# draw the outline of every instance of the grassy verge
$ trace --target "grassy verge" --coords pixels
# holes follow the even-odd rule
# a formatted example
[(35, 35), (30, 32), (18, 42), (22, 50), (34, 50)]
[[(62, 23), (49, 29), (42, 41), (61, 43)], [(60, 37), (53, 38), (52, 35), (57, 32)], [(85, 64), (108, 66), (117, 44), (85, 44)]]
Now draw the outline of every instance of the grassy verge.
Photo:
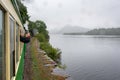
[(43, 34), (40, 34), (36, 35), (36, 36), (40, 43), (40, 48), (46, 52), (49, 57), (55, 61), (55, 62), (60, 63), (61, 53), (60, 49), (56, 48), (54, 48), (44, 36)]
[(43, 63), (41, 59), (40, 61), (40, 58), (38, 57), (40, 57), (38, 53), (36, 52), (37, 50), (35, 43), (35, 39), (33, 39), (32, 42), (31, 50), (32, 64), (32, 72), (33, 70), (32, 76), (32, 80), (51, 80), (49, 75), (48, 71), (44, 69)]
[(48, 56), (56, 62), (58, 62), (60, 58), (60, 54), (61, 54), (60, 50), (56, 48), (54, 48), (49, 44), (51, 43), (45, 42), (41, 42), (40, 44), (40, 48), (46, 52)]
[(48, 64), (49, 64), (49, 60), (46, 58), (45, 57), (44, 52), (41, 51), (41, 53), (38, 49), (39, 47), (39, 43), (37, 39), (35, 38), (31, 40), (30, 52), (31, 58), (31, 65), (33, 66), (30, 66), (31, 68), (32, 73), (30, 74), (32, 75), (31, 77), (32, 79), (30, 80), (65, 80), (65, 78), (61, 76), (57, 75), (55, 75), (51, 74), (51, 73), (53, 69), (53, 67), (51, 66), (44, 66)]

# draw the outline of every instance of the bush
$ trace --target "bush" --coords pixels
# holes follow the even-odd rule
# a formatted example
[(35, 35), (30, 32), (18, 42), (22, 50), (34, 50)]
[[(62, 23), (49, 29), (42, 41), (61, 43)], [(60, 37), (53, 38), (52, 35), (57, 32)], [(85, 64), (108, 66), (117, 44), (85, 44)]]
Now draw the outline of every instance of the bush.
[(44, 35), (40, 33), (36, 35), (36, 36), (40, 43), (41, 42), (46, 42), (47, 41)]
[(58, 61), (60, 58), (61, 51), (59, 49), (55, 48), (54, 48), (49, 44), (51, 43), (41, 42), (40, 44), (40, 48), (44, 50), (50, 58), (57, 62), (58, 62)]
[(58, 49), (51, 46), (48, 40), (45, 36), (44, 34), (40, 33), (36, 35), (36, 36), (40, 43), (40, 48), (46, 52), (49, 57), (55, 61), (55, 62), (60, 63), (61, 55), (60, 56), (61, 52), (59, 49)]

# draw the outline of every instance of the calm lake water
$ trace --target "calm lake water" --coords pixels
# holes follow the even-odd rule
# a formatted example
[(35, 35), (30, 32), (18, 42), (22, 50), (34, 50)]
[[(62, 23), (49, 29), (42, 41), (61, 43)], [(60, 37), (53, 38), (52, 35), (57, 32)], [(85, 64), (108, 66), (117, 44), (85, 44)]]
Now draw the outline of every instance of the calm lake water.
[(120, 36), (96, 36), (78, 35), (52, 35), (54, 34), (50, 35), (50, 42), (53, 46), (61, 49), (62, 53), (62, 64), (65, 64), (67, 67), (65, 71), (70, 74), (73, 79), (76, 80), (120, 80)]

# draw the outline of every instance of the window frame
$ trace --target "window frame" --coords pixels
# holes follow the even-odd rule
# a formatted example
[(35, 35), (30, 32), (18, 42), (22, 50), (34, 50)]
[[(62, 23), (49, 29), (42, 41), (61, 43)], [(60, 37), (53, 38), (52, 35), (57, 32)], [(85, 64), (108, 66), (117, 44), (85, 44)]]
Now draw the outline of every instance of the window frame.
[(6, 65), (5, 63), (6, 61), (5, 55), (6, 57), (5, 50), (5, 12), (4, 8), (0, 5), (0, 9), (2, 12), (2, 68), (1, 66), (2, 70), (2, 79), (5, 80), (6, 79), (5, 75), (6, 77), (5, 73), (6, 75), (6, 67), (5, 69)]

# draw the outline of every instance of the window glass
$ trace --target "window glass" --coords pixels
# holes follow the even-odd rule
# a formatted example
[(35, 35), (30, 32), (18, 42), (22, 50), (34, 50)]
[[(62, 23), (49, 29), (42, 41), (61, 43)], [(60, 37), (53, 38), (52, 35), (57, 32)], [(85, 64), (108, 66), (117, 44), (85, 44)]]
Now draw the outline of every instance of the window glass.
[(2, 76), (3, 70), (3, 59), (4, 61), (3, 52), (4, 54), (3, 49), (4, 45), (2, 44), (4, 43), (3, 40), (3, 24), (4, 26), (3, 22), (4, 24), (4, 19), (3, 18), (4, 14), (2, 10), (0, 8), (0, 47), (1, 45), (0, 50), (0, 80), (4, 79), (3, 78), (3, 74)]
[(19, 58), (18, 55), (19, 51), (18, 53), (19, 47), (19, 26), (16, 22), (16, 61), (17, 63), (19, 59), (17, 58)]
[(15, 74), (15, 54), (14, 41), (14, 19), (10, 18), (10, 77), (12, 78)]

